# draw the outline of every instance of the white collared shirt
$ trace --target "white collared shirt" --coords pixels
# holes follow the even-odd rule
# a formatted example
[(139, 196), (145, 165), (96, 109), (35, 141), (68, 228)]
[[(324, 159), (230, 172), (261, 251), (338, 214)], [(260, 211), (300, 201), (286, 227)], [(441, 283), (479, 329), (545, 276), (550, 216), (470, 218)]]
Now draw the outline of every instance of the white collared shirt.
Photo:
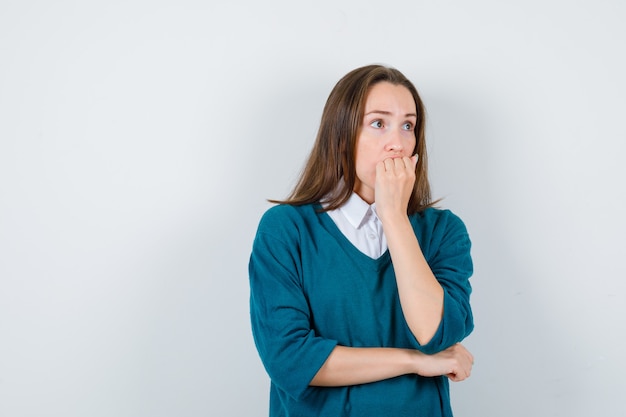
[(382, 224), (376, 213), (375, 204), (370, 205), (353, 192), (348, 201), (343, 205), (337, 209), (333, 210), (327, 212), (340, 230), (353, 245), (365, 254), (374, 259), (379, 258), (387, 249), (387, 242), (382, 228)]

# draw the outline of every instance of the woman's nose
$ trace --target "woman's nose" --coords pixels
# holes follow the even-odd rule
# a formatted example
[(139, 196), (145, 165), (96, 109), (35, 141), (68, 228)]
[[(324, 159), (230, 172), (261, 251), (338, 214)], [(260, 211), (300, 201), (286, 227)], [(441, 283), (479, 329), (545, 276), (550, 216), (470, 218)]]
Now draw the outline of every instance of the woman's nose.
[(387, 144), (386, 148), (390, 151), (395, 152), (400, 152), (403, 150), (401, 141), (400, 134), (396, 133), (390, 133)]

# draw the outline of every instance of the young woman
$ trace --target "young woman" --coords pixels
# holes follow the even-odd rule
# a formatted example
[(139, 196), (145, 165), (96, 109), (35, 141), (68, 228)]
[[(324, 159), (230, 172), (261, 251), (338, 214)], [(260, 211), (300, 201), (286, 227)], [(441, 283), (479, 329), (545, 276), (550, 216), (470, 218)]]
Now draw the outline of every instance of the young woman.
[(251, 323), (256, 346), (271, 380), (270, 416), (451, 416), (448, 380), (459, 381), (469, 377), (473, 362), (472, 354), (459, 343), (473, 330), (469, 278), (473, 272), (469, 238), (463, 222), (450, 211), (434, 208), (427, 173), (427, 157), (424, 131), (425, 109), (414, 85), (394, 68), (372, 65), (355, 69), (342, 78), (332, 90), (325, 106), (317, 138), (300, 180), (288, 198), (266, 211), (260, 222), (249, 262)]

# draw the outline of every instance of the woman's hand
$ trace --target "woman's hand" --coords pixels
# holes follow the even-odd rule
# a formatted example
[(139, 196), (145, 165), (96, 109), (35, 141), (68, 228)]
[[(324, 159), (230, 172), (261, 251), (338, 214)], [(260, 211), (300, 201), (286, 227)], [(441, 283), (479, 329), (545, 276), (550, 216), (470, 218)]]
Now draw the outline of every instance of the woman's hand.
[(378, 163), (376, 167), (375, 196), (377, 215), (382, 219), (388, 215), (406, 215), (407, 206), (412, 193), (416, 177), (415, 174), (415, 169), (417, 161), (417, 155), (409, 157), (388, 158)]
[(456, 344), (447, 349), (432, 355), (419, 354), (416, 361), (416, 373), (423, 376), (431, 377), (444, 375), (456, 382), (464, 380), (470, 376), (474, 360), (473, 356), (465, 347), (460, 344)]

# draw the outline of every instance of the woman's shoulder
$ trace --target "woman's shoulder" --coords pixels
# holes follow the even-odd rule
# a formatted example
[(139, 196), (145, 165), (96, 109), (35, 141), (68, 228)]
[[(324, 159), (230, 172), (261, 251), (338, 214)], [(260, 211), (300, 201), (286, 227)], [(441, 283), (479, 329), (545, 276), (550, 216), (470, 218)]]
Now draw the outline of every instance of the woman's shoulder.
[(417, 213), (414, 215), (418, 216), (424, 219), (433, 219), (460, 218), (456, 214), (449, 209), (445, 208), (435, 207), (429, 207)]
[(262, 216), (259, 222), (256, 235), (256, 240), (265, 240), (269, 239), (276, 242), (280, 241), (286, 244), (291, 245), (301, 240), (303, 236), (307, 236), (313, 228), (312, 224), (319, 223), (318, 214), (316, 205), (300, 205), (278, 204), (267, 209)]
[(465, 225), (463, 221), (459, 216), (449, 209), (433, 207), (429, 207), (424, 210), (417, 213), (412, 216), (416, 221), (429, 228), (439, 228), (443, 227), (448, 228), (458, 229), (465, 231)]
[(298, 205), (286, 204), (278, 204), (271, 207), (266, 210), (262, 217), (271, 219), (278, 218), (299, 218), (309, 216), (315, 213), (315, 205), (313, 204)]
[(295, 224), (308, 222), (319, 214), (317, 210), (320, 205), (310, 204), (302, 205), (278, 204), (271, 207), (265, 211), (261, 218), (260, 227), (282, 228), (290, 224)]

